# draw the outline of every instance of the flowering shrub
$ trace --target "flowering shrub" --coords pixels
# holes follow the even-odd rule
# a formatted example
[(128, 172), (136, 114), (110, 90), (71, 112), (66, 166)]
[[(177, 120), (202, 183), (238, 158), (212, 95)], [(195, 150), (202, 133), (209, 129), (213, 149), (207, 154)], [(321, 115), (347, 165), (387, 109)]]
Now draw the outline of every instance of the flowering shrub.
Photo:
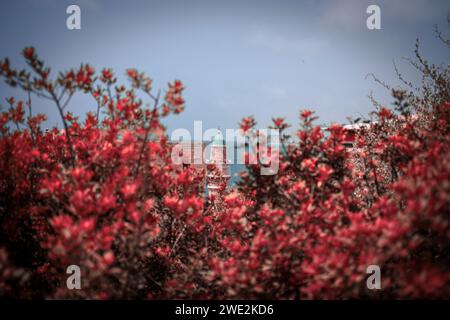
[[(59, 74), (55, 79), (32, 47), (24, 48), (23, 55), (31, 71), (13, 69), (8, 59), (0, 60), (0, 73), (9, 85), (21, 87), (29, 98), (25, 101), (8, 98), (9, 109), (0, 115), (0, 295), (9, 297), (54, 298), (271, 298), (288, 299), (311, 298), (378, 298), (450, 297), (448, 272), (450, 185), (450, 91), (447, 71), (431, 66), (419, 56), (418, 67), (427, 81), (421, 94), (414, 95), (394, 90), (395, 109), (379, 108), (372, 121), (356, 133), (354, 149), (344, 147), (350, 133), (343, 126), (333, 125), (325, 131), (315, 124), (316, 117), (311, 110), (300, 111), (300, 127), (293, 138), (286, 131), (289, 126), (283, 118), (273, 118), (273, 128), (280, 129), (281, 149), (279, 160), (269, 155), (269, 161), (279, 161), (277, 175), (261, 175), (261, 166), (267, 166), (267, 159), (251, 159), (236, 188), (225, 193), (222, 199), (204, 199), (203, 172), (171, 162), (171, 147), (160, 118), (184, 110), (183, 85), (178, 79), (169, 84), (164, 98), (154, 91), (150, 77), (134, 69), (126, 70), (132, 88), (118, 84), (112, 69), (105, 69), (98, 73), (88, 64)], [(63, 129), (42, 130), (45, 115), (33, 113), (31, 96), (50, 100), (61, 117)], [(82, 122), (67, 110), (71, 98), (77, 91), (91, 96), (97, 105), (96, 113), (89, 112)], [(262, 148), (254, 117), (246, 117), (239, 126), (254, 148)], [(82, 290), (68, 290), (66, 268), (73, 264), (81, 267)], [(380, 265), (382, 290), (369, 290), (366, 285), (368, 265)]]
[[(211, 279), (226, 289), (224, 296), (232, 298), (275, 298), (294, 299), (303, 298), (426, 297), (430, 298), (449, 297), (449, 255), (450, 159), (449, 128), (450, 112), (448, 71), (429, 65), (416, 51), (418, 61), (415, 65), (424, 75), (423, 95), (419, 96), (394, 90), (393, 95), (396, 100), (394, 110), (379, 108), (370, 124), (361, 126), (355, 137), (355, 148), (349, 150), (343, 147), (350, 133), (340, 126), (332, 124), (327, 137), (320, 127), (313, 125), (314, 115), (309, 109), (300, 112), (301, 128), (297, 132), (299, 143), (287, 144), (288, 136), (284, 135), (283, 153), (280, 160), (280, 169), (277, 176), (260, 176), (257, 163), (244, 173), (238, 189), (242, 197), (232, 194), (227, 197), (228, 208), (220, 218), (225, 226), (219, 235), (226, 250), (221, 257), (212, 261)], [(368, 291), (365, 281), (367, 268), (371, 265), (382, 266), (382, 291)], [(253, 118), (244, 118), (241, 128), (247, 132), (256, 125)], [(273, 119), (274, 127), (284, 130), (287, 126), (282, 119)]]
[[(17, 71), (11, 68), (7, 59), (0, 63), (1, 72), (9, 84), (21, 87), (31, 94), (53, 101), (62, 118), (64, 129), (43, 131), (40, 126), (45, 116), (32, 114), (31, 99), (26, 102), (9, 99), (10, 109), (1, 115), (1, 212), (2, 240), (21, 263), (33, 271), (32, 281), (46, 284), (49, 296), (59, 297), (76, 296), (93, 298), (148, 297), (159, 294), (167, 277), (180, 268), (184, 255), (188, 254), (187, 247), (195, 248), (191, 234), (197, 234), (203, 227), (203, 206), (201, 178), (194, 171), (171, 164), (170, 149), (160, 118), (171, 113), (179, 113), (183, 108), (182, 83), (177, 80), (169, 86), (164, 102), (160, 103), (159, 96), (152, 95), (151, 80), (143, 74), (133, 70), (127, 70), (133, 89), (117, 85), (111, 69), (102, 70), (98, 80), (94, 69), (88, 65), (60, 74), (56, 80), (51, 80), (49, 70), (37, 56), (33, 48), (24, 48), (23, 55), (34, 73), (33, 77), (25, 70)], [(65, 109), (72, 95), (80, 91), (92, 95), (99, 107), (96, 114), (88, 113), (82, 123)], [(80, 265), (83, 278), (83, 290), (68, 291), (65, 287), (65, 270), (71, 264)], [(152, 105), (145, 105), (135, 94), (141, 88), (150, 98)], [(44, 292), (33, 286), (33, 293), (38, 296)], [(105, 115), (100, 121), (100, 111), (104, 111)]]

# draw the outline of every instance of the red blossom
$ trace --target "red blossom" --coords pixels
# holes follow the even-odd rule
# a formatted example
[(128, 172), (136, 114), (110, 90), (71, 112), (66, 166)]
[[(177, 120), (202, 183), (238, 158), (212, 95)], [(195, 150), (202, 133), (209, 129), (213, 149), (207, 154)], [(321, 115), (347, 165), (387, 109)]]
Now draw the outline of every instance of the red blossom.
[(246, 117), (242, 119), (241, 123), (239, 124), (240, 128), (245, 135), (248, 131), (256, 126), (256, 122), (254, 118), (251, 115), (250, 117)]
[(26, 47), (25, 49), (24, 47), (23, 54), (26, 59), (30, 60), (34, 57), (35, 51), (33, 47)]
[(303, 110), (300, 112), (300, 116), (304, 119), (306, 119), (312, 115), (312, 111), (310, 110)]

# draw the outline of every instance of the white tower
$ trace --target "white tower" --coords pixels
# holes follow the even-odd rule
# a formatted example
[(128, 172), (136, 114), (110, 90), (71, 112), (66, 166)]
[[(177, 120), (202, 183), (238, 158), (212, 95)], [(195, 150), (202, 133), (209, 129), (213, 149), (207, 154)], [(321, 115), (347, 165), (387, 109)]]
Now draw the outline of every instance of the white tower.
[(226, 144), (222, 134), (219, 130), (217, 135), (214, 136), (211, 144), (210, 153), (210, 158), (207, 164), (207, 182), (208, 194), (213, 200), (215, 204), (221, 203), (222, 194), (226, 187), (231, 176), (228, 173), (228, 168), (226, 154)]

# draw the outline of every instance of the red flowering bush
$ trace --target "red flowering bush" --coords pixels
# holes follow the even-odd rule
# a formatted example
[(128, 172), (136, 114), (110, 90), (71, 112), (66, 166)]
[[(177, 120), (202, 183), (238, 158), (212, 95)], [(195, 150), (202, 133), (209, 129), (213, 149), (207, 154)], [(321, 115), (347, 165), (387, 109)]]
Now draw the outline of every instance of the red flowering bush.
[[(415, 65), (424, 76), (423, 95), (406, 94), (401, 91), (393, 91), (395, 110), (379, 108), (371, 122), (361, 125), (356, 133), (334, 124), (325, 132), (313, 124), (314, 116), (310, 110), (300, 112), (301, 128), (297, 131), (298, 143), (287, 143), (289, 137), (282, 133), (282, 150), (279, 173), (274, 176), (260, 176), (260, 163), (248, 167), (238, 187), (241, 196), (231, 194), (225, 198), (229, 208), (221, 215), (220, 224), (225, 225), (219, 234), (225, 250), (220, 258), (212, 260), (211, 279), (226, 289), (224, 296), (232, 298), (282, 298), (287, 299), (310, 298), (355, 298), (368, 297), (415, 298), (422, 297), (435, 298), (450, 297), (449, 283), (450, 279), (449, 265), (450, 151), (449, 131), (450, 127), (450, 84), (447, 70), (429, 65), (416, 50), (418, 61)], [(367, 267), (371, 265), (381, 266), (381, 291), (371, 291), (366, 287)], [(247, 132), (255, 126), (254, 118), (245, 118), (240, 127)], [(274, 119), (274, 127), (284, 130), (286, 126), (281, 119)], [(355, 138), (355, 148), (345, 149), (344, 143)]]
[[(20, 87), (28, 95), (25, 101), (8, 98), (9, 109), (0, 114), (0, 296), (44, 298), (271, 298), (288, 299), (311, 298), (416, 298), (450, 297), (449, 246), (450, 170), (450, 92), (448, 70), (430, 65), (417, 54), (418, 63), (414, 64), (424, 75), (423, 91), (416, 94), (394, 91), (395, 109), (379, 108), (370, 122), (359, 126), (356, 134), (337, 124), (325, 130), (314, 124), (316, 118), (311, 110), (300, 111), (300, 127), (293, 138), (285, 131), (290, 127), (283, 118), (274, 118), (272, 127), (281, 131), (279, 159), (270, 147), (262, 153), (268, 157), (246, 155), (247, 167), (236, 188), (225, 192), (221, 199), (204, 199), (204, 171), (171, 162), (172, 148), (160, 118), (184, 110), (183, 84), (177, 80), (169, 84), (164, 97), (154, 91), (150, 77), (134, 69), (126, 70), (132, 88), (118, 84), (112, 69), (105, 69), (98, 73), (88, 64), (61, 73), (55, 78), (30, 46), (22, 51), (29, 68), (22, 70), (12, 68), (8, 59), (0, 60), (0, 73), (9, 85)], [(33, 113), (31, 96), (49, 100), (61, 117), (63, 128), (42, 129), (45, 115)], [(89, 112), (82, 121), (67, 110), (74, 93), (91, 95), (96, 105), (95, 113)], [(246, 117), (239, 126), (250, 138), (249, 145), (258, 151), (264, 149), (254, 117)], [(82, 290), (68, 290), (66, 268), (71, 265), (81, 266)], [(381, 290), (369, 290), (366, 285), (367, 269), (371, 264), (381, 267)], [(261, 170), (277, 160), (278, 173), (261, 176)], [(354, 139), (353, 148), (345, 148), (345, 142)]]
[[(1, 114), (0, 130), (2, 134), (0, 151), (1, 181), (1, 240), (19, 263), (34, 271), (30, 282), (42, 284), (44, 291), (32, 285), (33, 294), (37, 296), (48, 294), (57, 297), (75, 296), (95, 298), (146, 297), (158, 296), (163, 290), (164, 283), (183, 263), (183, 255), (189, 255), (187, 248), (196, 248), (195, 236), (203, 227), (203, 206), (201, 178), (195, 171), (172, 164), (170, 148), (160, 118), (172, 112), (177, 113), (183, 109), (182, 84), (178, 80), (171, 84), (162, 103), (152, 94), (151, 81), (147, 76), (134, 70), (127, 70), (133, 89), (117, 85), (112, 70), (104, 69), (98, 79), (93, 68), (88, 65), (62, 73), (54, 80), (50, 79), (50, 72), (38, 58), (33, 48), (25, 48), (23, 54), (34, 75), (25, 70), (17, 71), (11, 68), (7, 59), (0, 63), (2, 74), (10, 85), (22, 87), (29, 94), (51, 100), (60, 114), (65, 129), (43, 131), (40, 125), (45, 119), (44, 114), (33, 115), (30, 97), (26, 103), (9, 98), (10, 110)], [(80, 91), (92, 95), (99, 107), (96, 114), (88, 113), (82, 123), (65, 109), (73, 94)], [(83, 290), (67, 291), (64, 280), (66, 267), (73, 264), (81, 266)], [(147, 106), (136, 95), (138, 88), (147, 94), (153, 103)], [(100, 119), (100, 110), (106, 114)]]

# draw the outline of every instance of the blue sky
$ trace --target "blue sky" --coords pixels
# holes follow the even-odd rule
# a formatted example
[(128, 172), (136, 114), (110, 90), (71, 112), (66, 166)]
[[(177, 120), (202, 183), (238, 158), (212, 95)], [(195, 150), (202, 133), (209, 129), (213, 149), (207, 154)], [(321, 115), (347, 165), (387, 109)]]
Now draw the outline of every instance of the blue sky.
[[(234, 128), (243, 116), (254, 115), (261, 127), (268, 125), (272, 116), (285, 116), (290, 123), (297, 124), (299, 108), (314, 109), (320, 117), (319, 123), (339, 122), (346, 123), (346, 116), (357, 117), (373, 109), (367, 95), (372, 92), (383, 104), (392, 102), (387, 92), (365, 76), (371, 72), (392, 85), (398, 84), (393, 66), (393, 59), (408, 78), (415, 80), (418, 75), (400, 58), (412, 56), (416, 37), (420, 38), (425, 56), (437, 63), (450, 63), (449, 51), (434, 37), (433, 26), (437, 23), (447, 33), (446, 17), (450, 10), (450, 1), (393, 0), (389, 1), (339, 0), (331, 1), (203, 1), (118, 1), (4, 0), (1, 5), (0, 18), (0, 57), (10, 57), (14, 66), (24, 66), (19, 54), (24, 46), (33, 45), (51, 67), (53, 72), (88, 62), (98, 70), (104, 67), (112, 67), (119, 75), (119, 81), (125, 81), (124, 73), (126, 68), (133, 67), (148, 73), (155, 83), (155, 88), (165, 88), (167, 81), (180, 78), (186, 85), (186, 112), (164, 121), (170, 130), (181, 128), (192, 129), (194, 120), (202, 120), (204, 128)], [(66, 28), (66, 6), (77, 3), (81, 8), (82, 29), (71, 31)], [(381, 9), (381, 30), (367, 30), (366, 25), (366, 9), (369, 4), (378, 4)], [(69, 109), (79, 116), (96, 107), (92, 100), (77, 96), (70, 105)], [(53, 106), (44, 101), (33, 107), (49, 115), (48, 126), (58, 125), (58, 116)], [(5, 97), (19, 94), (1, 82), (0, 97), (3, 106)]]

